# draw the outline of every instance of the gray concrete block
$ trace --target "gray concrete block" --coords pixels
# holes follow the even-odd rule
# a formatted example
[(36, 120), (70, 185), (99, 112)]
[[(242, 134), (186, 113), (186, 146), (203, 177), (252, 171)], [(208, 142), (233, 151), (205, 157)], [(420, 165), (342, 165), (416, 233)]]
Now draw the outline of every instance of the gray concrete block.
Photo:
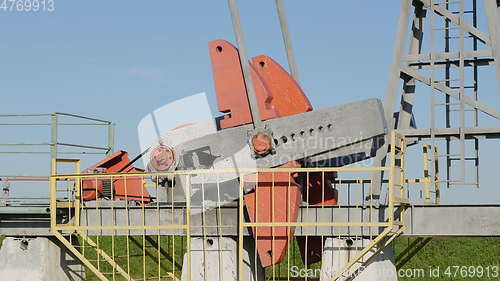
[[(328, 238), (325, 242), (323, 253), (320, 281), (328, 281), (338, 272), (363, 249), (371, 242), (367, 239), (353, 240), (346, 239)], [(397, 272), (394, 263), (394, 254), (392, 246), (389, 246), (381, 252), (368, 263), (358, 274), (354, 281), (397, 281)], [(362, 264), (358, 263), (349, 269), (344, 275), (345, 277), (349, 276), (359, 268)], [(376, 251), (373, 249), (365, 255), (364, 260), (370, 257)], [(339, 280), (345, 280), (342, 276)]]
[[(228, 237), (208, 237), (204, 238), (191, 238), (191, 281), (207, 281), (211, 280), (234, 281), (238, 281), (238, 244), (235, 239)], [(255, 259), (255, 255), (254, 242), (253, 238), (248, 237), (244, 239), (244, 251), (243, 255), (244, 267), (244, 277), (243, 281), (265, 281), (264, 271), (260, 263), (259, 258)], [(187, 254), (186, 252), (183, 262), (182, 281), (187, 280)], [(254, 263), (257, 259), (257, 264)]]
[(58, 241), (54, 238), (39, 237), (35, 238), (21, 238), (7, 237), (3, 242), (0, 252), (0, 281), (80, 281), (85, 279), (85, 273), (84, 268), (78, 259), (69, 253), (65, 247)]

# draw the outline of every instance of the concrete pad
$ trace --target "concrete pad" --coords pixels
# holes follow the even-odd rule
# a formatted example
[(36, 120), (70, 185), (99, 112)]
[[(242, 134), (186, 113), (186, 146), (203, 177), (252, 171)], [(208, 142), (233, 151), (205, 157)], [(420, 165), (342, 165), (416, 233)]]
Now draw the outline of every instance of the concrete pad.
[(0, 251), (0, 281), (80, 281), (85, 279), (85, 272), (84, 268), (78, 259), (71, 255), (64, 246), (54, 238), (39, 237), (35, 238), (21, 238), (7, 237), (3, 242)]
[[(191, 238), (191, 281), (209, 281), (213, 280), (228, 281), (238, 281), (238, 244), (236, 240), (229, 237), (209, 237), (203, 238)], [(254, 242), (253, 238), (247, 237), (244, 241), (244, 251), (243, 255), (244, 265), (244, 277), (243, 281), (265, 281), (264, 271), (257, 257), (257, 264), (255, 264), (255, 255)], [(183, 259), (182, 281), (187, 281), (187, 252)]]
[[(347, 239), (327, 238), (325, 242), (323, 253), (320, 281), (328, 281), (362, 250), (371, 242), (367, 239), (353, 240), (355, 239)], [(397, 281), (397, 272), (394, 263), (394, 252), (391, 245), (381, 252), (369, 263), (365, 267), (354, 280), (357, 281)], [(344, 274), (346, 277), (350, 275), (362, 265), (360, 261)], [(372, 249), (369, 253), (366, 254), (364, 260), (372, 256), (376, 249)], [(342, 276), (339, 280), (345, 280)]]

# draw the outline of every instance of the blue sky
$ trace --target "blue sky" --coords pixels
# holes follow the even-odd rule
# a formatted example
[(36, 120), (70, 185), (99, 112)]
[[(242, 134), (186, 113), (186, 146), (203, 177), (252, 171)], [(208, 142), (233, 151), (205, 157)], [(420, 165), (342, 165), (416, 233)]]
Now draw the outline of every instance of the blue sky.
[[(2, 33), (0, 44), (0, 89), (2, 113), (44, 113), (60, 111), (92, 116), (117, 122), (116, 147), (128, 151), (133, 155), (139, 152), (136, 126), (144, 116), (162, 105), (199, 92), (206, 92), (214, 108), (214, 91), (207, 44), (211, 40), (224, 39), (234, 42), (233, 34), (227, 2), (223, 0), (211, 1), (68, 1), (56, 0), (56, 11), (31, 13), (1, 11), (0, 22)], [(399, 1), (285, 1), (289, 24), (300, 74), (300, 83), (316, 109), (374, 97), (384, 98), (387, 87), (388, 74), (399, 11)], [(274, 2), (262, 0), (244, 1), (239, 0), (239, 9), (249, 56), (267, 54), (287, 67)], [(27, 161), (16, 158), (5, 158), (0, 164), (5, 170), (23, 167)], [(491, 97), (488, 103), (500, 107), (496, 87), (489, 85), (484, 89)], [(478, 201), (498, 202), (500, 194), (497, 190), (495, 199), (480, 194)], [(15, 131), (12, 136), (31, 136), (38, 128), (27, 133)], [(89, 140), (93, 135), (83, 134), (81, 140)], [(492, 157), (486, 164), (493, 164), (496, 157)], [(490, 152), (499, 157), (498, 149)], [(489, 80), (494, 79), (494, 75), (488, 74)]]

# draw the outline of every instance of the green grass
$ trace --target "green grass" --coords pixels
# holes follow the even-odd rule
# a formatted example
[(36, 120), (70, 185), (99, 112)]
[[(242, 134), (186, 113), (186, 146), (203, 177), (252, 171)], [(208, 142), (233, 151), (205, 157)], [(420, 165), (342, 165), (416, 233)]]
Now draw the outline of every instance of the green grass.
[[(500, 238), (434, 238), (403, 267), (400, 274), (411, 274), (413, 277), (399, 277), (400, 281), (414, 280), (418, 281), (422, 280), (500, 280), (499, 278), (493, 276), (494, 272), (493, 266), (499, 266), (500, 256)], [(278, 266), (267, 268), (266, 275), (270, 277), (274, 274), (278, 276), (287, 276), (288, 269), (292, 264), (304, 269), (296, 243), (291, 244), (290, 255), (286, 257), (283, 263)], [(175, 242), (175, 259), (177, 263), (181, 263), (184, 253), (185, 239), (168, 237), (162, 237), (162, 248), (169, 253), (173, 252), (172, 242)], [(142, 267), (143, 256), (131, 258), (130, 270), (133, 277), (142, 277), (143, 272)], [(129, 241), (130, 254), (142, 254), (142, 237), (135, 237), (136, 243)], [(396, 256), (414, 239), (398, 238), (395, 244)], [(150, 276), (156, 274), (157, 266), (150, 258), (146, 256), (146, 263), (147, 267), (146, 274)], [(107, 252), (111, 254), (110, 238), (101, 238), (101, 245)], [(460, 270), (463, 266), (468, 271), (470, 266), (474, 266), (474, 275), (462, 277)], [(125, 241), (122, 236), (115, 241), (120, 249), (126, 248)], [(172, 271), (172, 262), (166, 262), (161, 272)], [(88, 269), (87, 271), (88, 280), (98, 280)], [(180, 265), (175, 268), (176, 277), (180, 279), (181, 270)], [(431, 268), (434, 273), (439, 272), (439, 277), (431, 277), (429, 272)], [(110, 272), (112, 267), (105, 265), (100, 269)], [(309, 267), (313, 270), (321, 267), (318, 263)], [(478, 272), (483, 269), (483, 277), (478, 278)], [(488, 278), (486, 270), (489, 265), (490, 275)], [(154, 258), (157, 258), (157, 252), (152, 250)], [(459, 267), (455, 275), (454, 265)], [(415, 277), (423, 273), (422, 277)], [(445, 275), (449, 271), (449, 276)]]
[[(158, 236), (141, 237), (143, 236), (130, 236), (128, 240), (125, 236), (119, 236), (115, 237), (105, 236), (98, 239), (99, 247), (110, 256), (114, 256), (116, 261), (121, 267), (126, 272), (134, 279), (138, 279), (146, 277), (158, 276), (158, 268), (160, 268), (160, 276), (166, 276), (173, 273), (179, 280), (181, 278), (182, 264), (186, 246), (186, 239), (182, 237), (161, 236), (159, 246), (161, 250), (159, 257), (157, 249), (158, 241)], [(94, 266), (99, 268), (100, 272), (107, 273), (113, 273), (113, 268), (108, 262), (104, 261), (102, 256), (98, 256), (95, 250), (90, 247), (85, 247), (87, 259), (91, 261)], [(96, 281), (101, 280), (87, 267), (86, 272), (87, 280), (92, 281)], [(113, 278), (113, 274), (105, 275), (111, 280), (125, 280), (116, 270)], [(80, 239), (79, 242), (80, 246), (89, 246)], [(161, 280), (172, 280), (172, 278), (163, 277)], [(92, 240), (97, 243), (96, 237), (91, 237)], [(130, 259), (126, 258), (129, 255)], [(158, 264), (158, 257), (160, 260)]]
[[(500, 238), (435, 238), (413, 257), (409, 262), (404, 265), (400, 274), (411, 274), (413, 277), (399, 277), (400, 281), (423, 281), (433, 280), (437, 281), (484, 280), (500, 280), (500, 277), (494, 277), (493, 266), (499, 266), (500, 260)], [(143, 278), (143, 259), (146, 259), (146, 276), (153, 276), (157, 274), (158, 267), (157, 265), (158, 253), (154, 248), (150, 248), (152, 242), (157, 242), (157, 237), (152, 237), (153, 240), (146, 240), (144, 244), (149, 255), (143, 256), (143, 236), (129, 238), (127, 251), (127, 240), (123, 237), (116, 237), (114, 241), (115, 245), (115, 257), (124, 256), (128, 253), (132, 256), (129, 264), (125, 258), (117, 258), (118, 263), (135, 278)], [(186, 243), (185, 238), (163, 236), (160, 241), (162, 250), (169, 253), (170, 257), (162, 256), (160, 274), (164, 275), (168, 272), (175, 272), (176, 277), (180, 279), (181, 275), (181, 266)], [(292, 243), (289, 257), (281, 265), (274, 268), (276, 275), (287, 276), (288, 260), (290, 260), (290, 265), (296, 265), (300, 268), (304, 267), (301, 261), (296, 243)], [(112, 237), (99, 237), (100, 248), (110, 255), (112, 254)], [(395, 252), (397, 256), (414, 239), (400, 238), (395, 241)], [(92, 248), (86, 248), (85, 256), (97, 266), (97, 254)], [(113, 272), (112, 267), (100, 257), (99, 267), (101, 272)], [(87, 280), (92, 281), (100, 280), (87, 268)], [(461, 277), (463, 273), (470, 274), (472, 273), (459, 270), (463, 268), (472, 272), (471, 265), (475, 272), (472, 276)], [(273, 268), (266, 268), (266, 276), (272, 276)], [(439, 277), (432, 277), (429, 273), (430, 268), (434, 273), (439, 272)], [(175, 266), (172, 262), (172, 254), (175, 248)], [(117, 273), (114, 280), (124, 280)], [(490, 267), (490, 276), (487, 277), (487, 267)], [(477, 276), (482, 268), (483, 277)], [(312, 268), (319, 268), (319, 264), (314, 264)], [(459, 266), (454, 277), (455, 271), (454, 266)], [(173, 280), (170, 278), (164, 278), (161, 280)], [(0, 246), (3, 239), (0, 235)], [(450, 276), (446, 274), (448, 267)], [(95, 242), (96, 237), (92, 237)]]
[[(499, 266), (500, 256), (500, 238), (434, 238), (406, 264), (399, 273), (404, 275), (410, 273), (413, 277), (400, 277), (399, 281), (450, 280), (500, 280), (492, 275), (494, 274), (492, 266)], [(304, 268), (295, 241), (291, 247), (290, 254), (280, 266), (266, 268), (266, 275), (270, 277), (273, 273), (277, 276), (287, 276), (289, 266), (296, 265), (300, 268)], [(134, 237), (135, 242), (129, 241), (129, 250), (132, 255), (140, 255), (130, 259), (130, 272), (133, 277), (139, 278), (143, 275), (142, 237)], [(161, 237), (162, 249), (169, 253), (174, 252), (172, 242), (176, 243), (175, 250), (175, 261), (181, 264), (184, 253), (185, 239), (168, 237)], [(398, 238), (395, 244), (395, 252), (397, 256), (414, 239)], [(146, 275), (150, 276), (156, 273), (157, 265), (150, 257), (146, 257)], [(118, 237), (115, 243), (122, 250), (114, 255), (126, 254), (126, 240), (122, 237)], [(100, 238), (100, 245), (106, 252), (111, 253), (110, 237)], [(460, 270), (463, 266), (468, 271), (470, 266), (474, 266), (475, 274), (471, 276), (462, 277)], [(162, 276), (165, 272), (173, 272), (172, 262), (164, 262), (161, 271)], [(101, 263), (101, 272), (111, 272), (112, 268), (106, 263)], [(87, 269), (87, 280), (100, 280)], [(180, 279), (181, 269), (179, 265), (175, 267), (175, 276)], [(439, 272), (439, 277), (431, 277), (429, 272), (431, 268), (434, 273)], [(477, 275), (482, 268), (484, 277), (478, 279)], [(318, 263), (309, 267), (314, 270), (321, 267)], [(149, 249), (155, 259), (157, 258), (157, 251)], [(489, 279), (486, 272), (488, 265), (490, 269)], [(459, 266), (455, 276), (455, 270), (454, 266)], [(127, 270), (127, 266), (123, 265), (123, 269)], [(89, 258), (96, 257), (90, 254)], [(424, 274), (420, 277), (415, 277), (420, 274)], [(145, 246), (149, 245), (147, 240)], [(449, 276), (445, 275), (449, 271)], [(117, 280), (121, 280), (117, 275)], [(168, 278), (163, 280), (172, 280)]]
[[(462, 280), (500, 280), (500, 276), (494, 277), (491, 266), (496, 266), (497, 270), (500, 263), (500, 238), (435, 238), (413, 257), (408, 263), (403, 266), (403, 272), (400, 272), (401, 276), (407, 274), (413, 277), (409, 278), (400, 277), (399, 281), (442, 280), (451, 280), (455, 281)], [(396, 241), (395, 248), (396, 254), (400, 253), (407, 245), (410, 241), (406, 238), (401, 238)], [(433, 269), (435, 273), (439, 271), (439, 277), (433, 278), (429, 273), (429, 269)], [(416, 276), (422, 273), (423, 268), (425, 276), (419, 278), (414, 276)], [(488, 265), (490, 268), (490, 277), (486, 277)], [(481, 269), (483, 272), (483, 277), (478, 276)]]

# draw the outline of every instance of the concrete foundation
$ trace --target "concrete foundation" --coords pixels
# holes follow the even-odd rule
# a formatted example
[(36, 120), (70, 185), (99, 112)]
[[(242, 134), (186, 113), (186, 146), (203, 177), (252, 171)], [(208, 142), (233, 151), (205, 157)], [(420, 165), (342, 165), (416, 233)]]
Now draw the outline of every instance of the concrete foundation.
[[(206, 238), (191, 238), (191, 281), (197, 281), (220, 280), (229, 281), (238, 281), (238, 244), (236, 240), (229, 237), (208, 237)], [(254, 242), (253, 238), (247, 237), (244, 241), (244, 277), (242, 281), (265, 281), (264, 271), (260, 263), (258, 258), (255, 259), (255, 255)], [(187, 252), (183, 259), (182, 281), (187, 280)], [(254, 261), (257, 260), (257, 265)]]
[[(361, 240), (341, 239), (333, 238), (328, 238), (325, 242), (323, 253), (320, 281), (328, 281), (338, 272), (363, 249), (370, 243), (370, 240), (365, 239)], [(370, 262), (358, 275), (354, 280), (357, 281), (398, 281), (397, 272), (394, 263), (394, 254), (392, 246), (390, 245)], [(345, 274), (346, 277), (359, 268), (361, 264), (357, 263)], [(375, 251), (373, 248), (370, 252), (365, 255), (365, 260), (372, 255)], [(338, 280), (345, 280), (345, 278), (341, 278)]]
[(79, 260), (70, 254), (62, 244), (55, 238), (38, 237), (36, 238), (21, 238), (7, 237), (3, 242), (0, 251), (0, 281), (78, 281), (85, 280), (85, 271)]

